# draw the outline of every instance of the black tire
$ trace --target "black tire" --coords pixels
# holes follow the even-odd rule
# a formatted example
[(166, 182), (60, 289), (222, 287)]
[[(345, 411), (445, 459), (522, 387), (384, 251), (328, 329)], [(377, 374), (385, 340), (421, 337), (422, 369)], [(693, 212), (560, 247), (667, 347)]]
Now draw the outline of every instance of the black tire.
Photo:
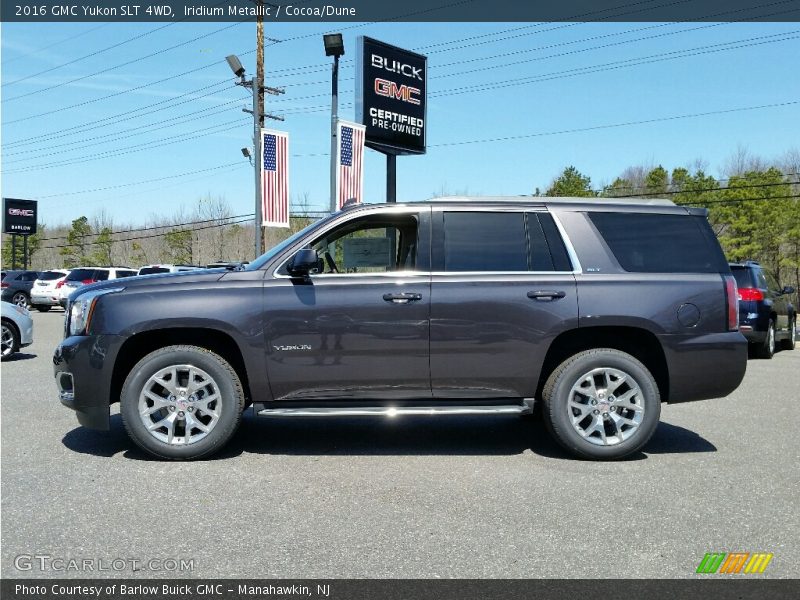
[(768, 326), (767, 333), (763, 342), (756, 347), (756, 357), (760, 359), (772, 359), (776, 350), (775, 327), (774, 321), (770, 318)]
[[(599, 348), (581, 352), (567, 359), (552, 372), (543, 388), (544, 417), (547, 428), (559, 444), (577, 457), (593, 460), (613, 460), (622, 458), (639, 450), (649, 441), (659, 422), (661, 401), (658, 387), (650, 371), (633, 356), (615, 349)], [(609, 445), (599, 445), (591, 442), (578, 432), (571, 421), (571, 415), (577, 415), (569, 405), (571, 389), (595, 369), (613, 369), (631, 377), (639, 387), (643, 414), (637, 428), (627, 438)], [(611, 419), (599, 421), (611, 425)], [(601, 419), (587, 414), (587, 419)], [(625, 390), (629, 389), (626, 383), (621, 383)], [(631, 412), (625, 411), (624, 415), (631, 416)]]
[[(126, 430), (136, 444), (149, 453), (159, 458), (171, 460), (189, 460), (207, 457), (221, 449), (232, 437), (240, 423), (245, 402), (244, 392), (237, 373), (225, 359), (211, 351), (197, 346), (180, 345), (162, 348), (147, 355), (132, 368), (123, 385), (120, 398), (122, 419)], [(219, 417), (213, 428), (199, 441), (185, 445), (170, 444), (157, 438), (148, 430), (139, 414), (139, 399), (146, 383), (159, 371), (173, 365), (190, 365), (203, 370), (212, 378), (220, 397)]]
[(796, 316), (789, 322), (789, 338), (785, 339), (781, 341), (781, 348), (784, 350), (794, 350), (796, 346), (796, 326), (797, 328)]
[(49, 305), (36, 305), (35, 307), (37, 311), (42, 312), (46, 312), (50, 311), (52, 307)]
[(30, 300), (25, 292), (20, 291), (15, 293), (12, 297), (11, 302), (12, 303), (18, 306), (21, 306), (26, 308), (30, 308)]
[(20, 348), (20, 335), (14, 323), (9, 320), (3, 319), (2, 322), (2, 338), (3, 342), (11, 342), (7, 345), (5, 344), (0, 348), (0, 359), (5, 360), (9, 358), (18, 352)]

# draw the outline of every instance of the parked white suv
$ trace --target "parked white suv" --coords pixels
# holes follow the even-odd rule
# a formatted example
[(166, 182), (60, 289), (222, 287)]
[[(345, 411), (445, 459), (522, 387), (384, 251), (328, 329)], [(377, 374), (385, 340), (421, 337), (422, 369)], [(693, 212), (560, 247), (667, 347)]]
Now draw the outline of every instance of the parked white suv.
[(56, 269), (41, 272), (39, 277), (34, 282), (30, 293), (31, 305), (41, 312), (47, 312), (54, 306), (58, 306), (61, 296), (61, 288), (70, 270)]
[(144, 275), (168, 273), (196, 270), (202, 267), (190, 265), (160, 264), (146, 265), (138, 270), (138, 275)]
[(61, 287), (61, 295), (59, 299), (59, 303), (62, 307), (66, 307), (68, 297), (73, 291), (82, 286), (102, 281), (135, 276), (138, 274), (137, 270), (127, 267), (78, 267), (70, 271)]

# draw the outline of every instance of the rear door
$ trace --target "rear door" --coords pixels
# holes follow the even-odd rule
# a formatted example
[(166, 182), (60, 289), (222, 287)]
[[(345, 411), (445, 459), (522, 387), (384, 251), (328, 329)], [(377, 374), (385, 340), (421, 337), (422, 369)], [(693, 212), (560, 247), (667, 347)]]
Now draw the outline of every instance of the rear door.
[(553, 217), (547, 212), (516, 208), (484, 210), (465, 208), (436, 207), (433, 214), (434, 229), (431, 316), (431, 381), (433, 396), (439, 398), (486, 398), (531, 397), (535, 394), (540, 369), (550, 342), (563, 330), (578, 326), (577, 292), (573, 268)]

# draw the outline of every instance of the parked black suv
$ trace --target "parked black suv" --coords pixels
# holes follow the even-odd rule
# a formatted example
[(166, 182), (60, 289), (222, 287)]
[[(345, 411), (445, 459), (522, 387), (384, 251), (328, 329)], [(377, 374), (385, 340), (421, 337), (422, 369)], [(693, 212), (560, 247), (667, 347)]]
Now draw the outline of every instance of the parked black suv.
[(792, 295), (796, 290), (791, 286), (781, 286), (774, 275), (755, 261), (746, 261), (742, 263), (731, 263), (730, 268), (737, 282), (739, 302), (739, 328), (750, 343), (752, 352), (759, 358), (771, 359), (779, 346), (784, 349), (791, 350), (795, 349), (797, 320), (796, 309), (792, 302)]
[(747, 342), (738, 330), (736, 283), (702, 210), (679, 207), (668, 201), (554, 199), (462, 198), (421, 203), (357, 206), (343, 210), (303, 229), (241, 270), (196, 271), (104, 282), (81, 288), (71, 295), (64, 339), (53, 356), (61, 402), (76, 411), (81, 425), (103, 429), (109, 428), (109, 404), (120, 400), (125, 429), (139, 446), (162, 459), (190, 459), (212, 454), (232, 437), (246, 405), (266, 417), (320, 417), (336, 415), (526, 414), (541, 399), (547, 426), (559, 443), (578, 456), (594, 459), (616, 459), (642, 448), (658, 425), (661, 401), (680, 402), (725, 396), (738, 387), (746, 370)]
[(32, 288), (35, 281), (39, 276), (41, 272), (29, 270), (10, 270), (2, 272), (2, 281), (0, 285), (2, 289), (2, 300), (27, 308), (31, 305), (30, 297)]

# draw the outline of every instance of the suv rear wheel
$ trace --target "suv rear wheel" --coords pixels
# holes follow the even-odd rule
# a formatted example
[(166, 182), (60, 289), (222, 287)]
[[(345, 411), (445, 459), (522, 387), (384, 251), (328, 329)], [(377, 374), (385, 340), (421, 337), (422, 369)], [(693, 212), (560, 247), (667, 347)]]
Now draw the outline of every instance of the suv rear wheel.
[(763, 359), (772, 359), (776, 349), (775, 328), (775, 324), (771, 318), (769, 321), (768, 328), (764, 342), (756, 347), (756, 357)]
[(195, 459), (210, 455), (227, 443), (239, 425), (244, 405), (244, 394), (238, 375), (226, 360), (209, 350), (194, 346), (169, 346), (150, 353), (137, 363), (128, 375), (121, 392), (121, 413), (126, 430), (135, 443), (148, 452), (160, 458), (179, 460)]
[(789, 337), (783, 340), (782, 341), (782, 348), (785, 350), (794, 350), (796, 346), (796, 331), (797, 325), (796, 316), (789, 322)]
[(579, 457), (595, 460), (610, 460), (622, 458), (642, 448), (653, 434), (660, 418), (660, 394), (654, 378), (647, 368), (633, 356), (615, 349), (602, 348), (581, 352), (564, 361), (549, 377), (543, 389), (545, 423), (553, 436), (566, 449)]
[(12, 297), (11, 302), (16, 305), (24, 308), (28, 308), (30, 303), (28, 296), (23, 292), (20, 291), (15, 293)]

